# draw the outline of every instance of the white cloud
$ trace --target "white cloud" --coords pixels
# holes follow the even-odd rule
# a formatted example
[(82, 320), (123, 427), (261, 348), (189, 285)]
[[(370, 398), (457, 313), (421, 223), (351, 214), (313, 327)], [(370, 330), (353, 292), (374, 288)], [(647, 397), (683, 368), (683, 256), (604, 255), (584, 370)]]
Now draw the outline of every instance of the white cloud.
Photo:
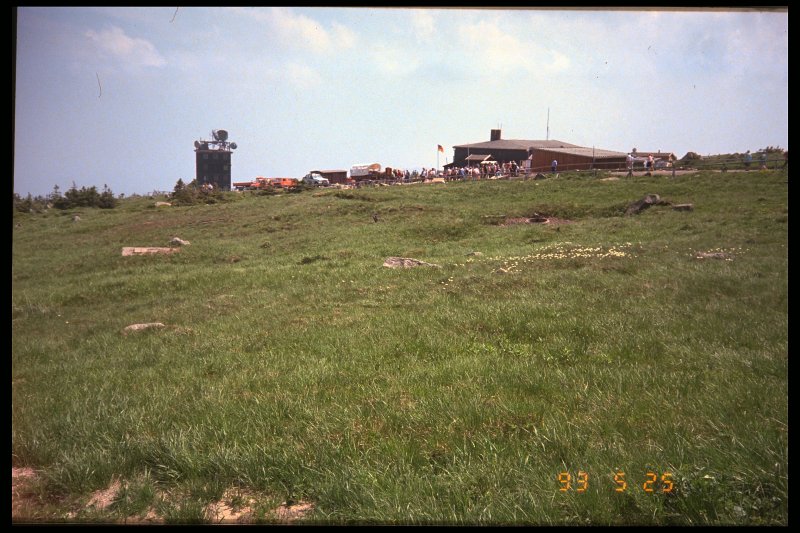
[(98, 32), (89, 29), (85, 34), (97, 47), (101, 52), (123, 61), (132, 66), (161, 67), (166, 66), (166, 61), (151, 42), (143, 39), (129, 37), (120, 27), (113, 26), (109, 29)]
[(377, 68), (385, 74), (395, 76), (405, 76), (414, 72), (420, 65), (420, 61), (412, 56), (407, 52), (397, 47), (386, 44), (378, 43), (373, 45), (371, 52)]
[(327, 31), (317, 22), (310, 18), (303, 15), (296, 15), (286, 8), (275, 7), (271, 9), (271, 23), (279, 34), (285, 39), (294, 41), (305, 47), (315, 51), (325, 51), (331, 46), (331, 40)]
[(480, 65), (483, 72), (510, 73), (521, 69), (532, 72), (542, 71), (552, 73), (567, 71), (571, 66), (571, 59), (561, 52), (538, 45), (531, 36), (519, 38), (506, 29), (503, 23), (505, 19), (492, 18), (467, 25), (458, 34), (464, 49), (469, 51), (466, 55), (475, 59), (475, 64)]
[(430, 11), (418, 9), (411, 12), (412, 22), (415, 34), (422, 39), (428, 39), (434, 35), (435, 29), (434, 18)]
[(282, 42), (294, 46), (304, 48), (316, 53), (329, 53), (355, 46), (356, 36), (354, 32), (342, 24), (334, 22), (328, 29), (320, 22), (303, 14), (299, 14), (286, 7), (272, 7), (266, 10), (235, 8), (236, 11), (268, 24), (271, 31)]
[(357, 39), (356, 34), (351, 30), (345, 26), (335, 22), (332, 25), (332, 33), (334, 45), (340, 48), (351, 48), (355, 46)]
[(322, 81), (321, 76), (314, 70), (306, 65), (298, 64), (290, 64), (285, 67), (285, 77), (287, 81), (299, 88), (309, 88), (319, 85)]
[[(783, 19), (768, 13), (766, 14), (753, 14), (741, 18), (719, 37), (720, 47), (723, 51), (724, 59), (732, 71), (741, 76), (760, 77), (772, 70), (772, 65), (788, 63), (788, 25), (783, 24)], [(788, 69), (785, 76), (788, 82)]]

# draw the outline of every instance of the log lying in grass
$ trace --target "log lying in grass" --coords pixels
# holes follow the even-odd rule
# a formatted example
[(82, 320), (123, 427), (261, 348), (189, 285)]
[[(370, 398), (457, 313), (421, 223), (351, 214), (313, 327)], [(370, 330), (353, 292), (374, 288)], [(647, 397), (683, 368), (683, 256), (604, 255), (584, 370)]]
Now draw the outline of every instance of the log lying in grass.
[(658, 194), (647, 194), (642, 199), (632, 203), (628, 207), (625, 214), (628, 215), (637, 214), (653, 205), (673, 205), (669, 202), (662, 200)]

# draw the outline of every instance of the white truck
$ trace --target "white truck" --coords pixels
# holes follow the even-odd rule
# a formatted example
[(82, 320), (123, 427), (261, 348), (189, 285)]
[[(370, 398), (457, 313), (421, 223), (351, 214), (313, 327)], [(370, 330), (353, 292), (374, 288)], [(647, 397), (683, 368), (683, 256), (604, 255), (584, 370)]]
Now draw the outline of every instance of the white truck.
[(358, 181), (366, 179), (376, 179), (377, 175), (381, 173), (381, 165), (377, 163), (371, 164), (361, 164), (353, 165), (350, 170), (350, 178), (354, 179)]
[(330, 185), (329, 180), (317, 172), (311, 172), (299, 180), (304, 184), (310, 186), (321, 186), (326, 187)]

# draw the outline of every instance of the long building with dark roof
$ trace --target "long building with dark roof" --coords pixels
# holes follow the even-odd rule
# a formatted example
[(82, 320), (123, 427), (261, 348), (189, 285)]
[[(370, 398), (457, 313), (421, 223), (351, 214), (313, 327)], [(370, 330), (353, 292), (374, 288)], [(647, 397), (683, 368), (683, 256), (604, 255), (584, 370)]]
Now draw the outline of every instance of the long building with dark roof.
[(525, 167), (524, 161), (529, 161), (531, 171), (549, 170), (554, 159), (558, 161), (558, 170), (624, 169), (627, 153), (589, 147), (584, 147), (557, 140), (535, 140), (501, 139), (501, 129), (492, 129), (489, 141), (454, 146), (453, 162), (447, 165), (457, 167), (476, 166), (484, 161), (495, 161), (499, 163), (515, 161)]

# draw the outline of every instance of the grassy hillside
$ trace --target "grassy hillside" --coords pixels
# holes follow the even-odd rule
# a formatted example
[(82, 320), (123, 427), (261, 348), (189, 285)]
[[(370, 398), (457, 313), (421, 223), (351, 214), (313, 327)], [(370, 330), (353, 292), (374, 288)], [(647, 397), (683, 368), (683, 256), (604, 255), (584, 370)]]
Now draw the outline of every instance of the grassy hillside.
[[(788, 193), (786, 173), (769, 171), (603, 180), (578, 174), (536, 181), (447, 183), (262, 196), (232, 193), (216, 205), (156, 208), (154, 198), (125, 199), (116, 209), (14, 214), (12, 260), (12, 467), (31, 467), (36, 473), (14, 515), (15, 521), (160, 521), (183, 523), (218, 521), (220, 505), (248, 522), (285, 522), (284, 510), (305, 505), (296, 520), (323, 523), (566, 524), (788, 524)], [(655, 205), (638, 215), (624, 216), (626, 206), (649, 192), (675, 203), (693, 203), (693, 212)], [(175, 235), (192, 243), (172, 255), (121, 257), (123, 246), (167, 246)], [(388, 256), (412, 257), (440, 267), (383, 268)], [(509, 224), (509, 220), (537, 216), (550, 217), (552, 224)], [(125, 334), (126, 325), (154, 322), (165, 327)]]

